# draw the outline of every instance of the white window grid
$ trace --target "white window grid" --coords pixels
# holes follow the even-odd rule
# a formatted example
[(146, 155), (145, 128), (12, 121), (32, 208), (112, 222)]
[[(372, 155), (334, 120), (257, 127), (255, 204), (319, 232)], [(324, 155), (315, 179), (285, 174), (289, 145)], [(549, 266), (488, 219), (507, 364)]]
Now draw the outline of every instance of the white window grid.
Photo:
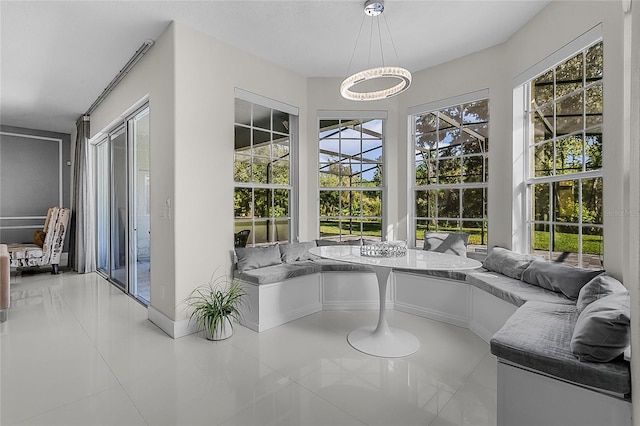
[[(577, 228), (578, 258), (578, 266), (584, 265), (583, 253), (583, 228), (588, 227), (599, 229), (604, 236), (604, 224), (583, 221), (583, 198), (582, 189), (584, 181), (590, 179), (603, 179), (603, 170), (602, 165), (598, 169), (587, 170), (586, 155), (587, 135), (598, 131), (602, 134), (603, 121), (587, 126), (587, 91), (598, 86), (603, 88), (603, 81), (602, 74), (599, 79), (587, 78), (586, 55), (588, 50), (603, 40), (598, 39), (561, 61), (558, 65), (570, 60), (578, 54), (582, 53), (582, 79), (583, 83), (581, 87), (563, 95), (557, 98), (556, 66), (551, 67), (536, 75), (523, 85), (525, 105), (524, 123), (525, 135), (525, 172), (527, 228), (531, 231), (527, 232), (528, 245), (533, 252), (533, 235), (536, 225), (546, 225), (549, 229), (549, 244), (548, 257), (552, 257), (555, 229), (559, 226), (572, 226)], [(555, 119), (552, 127), (553, 131), (552, 137), (536, 142), (533, 133), (531, 122), (531, 115), (551, 107), (554, 119), (557, 112), (557, 103), (582, 93), (582, 128), (566, 134), (557, 135)], [(552, 219), (555, 211), (553, 184), (567, 181), (578, 181), (578, 209), (579, 213), (577, 222), (556, 221)], [(582, 136), (582, 170), (558, 175), (556, 157), (557, 151), (556, 142), (560, 139), (568, 138), (572, 136)], [(531, 84), (539, 77), (553, 70), (553, 79), (554, 94), (551, 100), (531, 109)], [(550, 176), (531, 176), (536, 173), (533, 169), (532, 154), (536, 147), (541, 146), (550, 142), (553, 146), (552, 170)], [(549, 184), (549, 220), (535, 220), (533, 211), (532, 194), (534, 185)]]

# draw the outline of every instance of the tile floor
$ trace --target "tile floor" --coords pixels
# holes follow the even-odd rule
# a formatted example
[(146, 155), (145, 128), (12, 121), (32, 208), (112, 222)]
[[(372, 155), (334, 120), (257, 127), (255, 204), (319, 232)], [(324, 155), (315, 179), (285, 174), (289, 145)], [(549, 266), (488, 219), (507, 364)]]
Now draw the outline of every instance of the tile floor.
[(147, 319), (146, 309), (95, 274), (80, 275), (67, 272), (57, 276), (42, 274), (12, 278), (12, 305), (9, 321), (0, 326), (1, 366), (0, 423), (4, 425), (22, 424), (113, 425), (419, 425), (494, 425), (496, 421), (496, 362), (486, 343), (465, 329), (398, 312), (390, 313), (390, 323), (414, 333), (422, 342), (418, 353), (400, 360), (371, 357), (352, 349), (345, 339), (349, 330), (376, 322), (377, 311), (323, 311), (259, 334), (237, 325), (233, 337), (223, 342), (211, 342), (194, 335), (172, 340)]

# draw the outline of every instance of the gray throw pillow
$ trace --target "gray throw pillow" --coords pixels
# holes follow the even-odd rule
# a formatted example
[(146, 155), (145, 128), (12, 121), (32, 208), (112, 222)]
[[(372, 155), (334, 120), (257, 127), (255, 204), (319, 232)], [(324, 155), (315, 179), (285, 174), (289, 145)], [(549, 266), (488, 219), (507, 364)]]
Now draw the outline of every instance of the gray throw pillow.
[(515, 279), (520, 280), (525, 269), (537, 258), (531, 255), (517, 253), (501, 247), (494, 247), (489, 253), (483, 263), (484, 268), (504, 275)]
[(237, 264), (238, 271), (242, 272), (263, 267), (281, 264), (281, 260), (280, 251), (277, 244), (269, 246), (259, 247), (236, 248)]
[(599, 299), (612, 294), (628, 294), (628, 291), (620, 281), (604, 273), (597, 276), (583, 286), (579, 293), (576, 305), (579, 311), (583, 310), (590, 304)]
[(424, 250), (434, 251), (440, 253), (451, 254), (463, 257), (467, 257), (467, 245), (469, 237), (469, 233), (431, 233), (425, 232), (424, 237)]
[(621, 355), (630, 343), (630, 300), (629, 295), (619, 294), (612, 294), (597, 300), (587, 306), (579, 315), (575, 325), (570, 345), (572, 351), (580, 361), (603, 362), (609, 362)]
[(579, 268), (569, 265), (543, 260), (534, 260), (523, 273), (522, 278), (524, 282), (544, 288), (553, 291), (562, 293), (569, 298), (573, 299), (577, 299), (581, 288), (595, 277), (603, 273), (603, 270), (595, 270)]
[(309, 250), (316, 247), (316, 241), (309, 242), (302, 242), (286, 244), (279, 245), (282, 263), (288, 263), (305, 260), (310, 260), (311, 256)]

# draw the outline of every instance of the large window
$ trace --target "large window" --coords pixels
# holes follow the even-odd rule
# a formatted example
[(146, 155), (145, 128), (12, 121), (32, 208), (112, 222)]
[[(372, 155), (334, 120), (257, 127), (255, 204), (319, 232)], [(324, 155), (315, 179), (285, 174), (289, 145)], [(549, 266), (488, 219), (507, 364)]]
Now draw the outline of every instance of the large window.
[(380, 118), (370, 119), (320, 119), (319, 124), (319, 197), (320, 237), (337, 241), (362, 238), (377, 240), (382, 240), (383, 212), (383, 156), (384, 134), (383, 130), (384, 120)]
[(466, 232), (470, 234), (469, 250), (486, 250), (487, 238), (487, 189), (488, 167), (489, 125), (489, 105), (487, 99), (472, 100), (433, 110), (429, 110), (412, 115), (412, 143), (414, 151), (414, 186), (413, 190), (414, 208), (413, 214), (414, 242), (416, 247), (422, 247), (425, 232)]
[(234, 199), (236, 246), (268, 244), (276, 242), (287, 242), (291, 240), (292, 229), (293, 181), (291, 154), (292, 146), (292, 125), (297, 117), (279, 109), (264, 106), (238, 97), (235, 102), (235, 147), (234, 170), (235, 188)]
[(528, 131), (527, 146), (528, 163), (527, 182), (530, 203), (528, 224), (531, 251), (549, 259), (586, 267), (600, 268), (602, 264), (603, 248), (603, 208), (602, 199), (603, 189), (602, 166), (603, 131), (603, 43), (599, 41), (529, 81), (525, 86)]

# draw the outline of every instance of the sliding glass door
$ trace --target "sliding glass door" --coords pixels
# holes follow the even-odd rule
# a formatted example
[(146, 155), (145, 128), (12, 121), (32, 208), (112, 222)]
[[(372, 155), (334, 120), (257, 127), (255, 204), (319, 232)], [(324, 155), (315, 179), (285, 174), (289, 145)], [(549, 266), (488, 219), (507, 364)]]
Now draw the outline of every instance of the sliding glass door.
[(145, 107), (126, 119), (122, 124), (116, 127), (102, 140), (96, 144), (96, 157), (97, 245), (97, 269), (119, 288), (135, 297), (146, 305), (150, 302), (149, 282), (150, 274), (150, 231), (149, 208), (150, 170), (149, 163), (149, 108)]
[(110, 240), (111, 244), (110, 257), (111, 264), (110, 277), (115, 284), (126, 291), (127, 289), (127, 143), (125, 129), (121, 128), (114, 133), (110, 137), (112, 172), (111, 179)]
[(131, 165), (130, 170), (132, 178), (130, 183), (131, 191), (131, 198), (130, 203), (131, 209), (130, 220), (131, 224), (130, 231), (131, 238), (130, 251), (130, 285), (129, 293), (148, 304), (150, 300), (150, 219), (149, 194), (150, 187), (149, 126), (149, 110), (145, 109), (129, 120), (130, 152)]

